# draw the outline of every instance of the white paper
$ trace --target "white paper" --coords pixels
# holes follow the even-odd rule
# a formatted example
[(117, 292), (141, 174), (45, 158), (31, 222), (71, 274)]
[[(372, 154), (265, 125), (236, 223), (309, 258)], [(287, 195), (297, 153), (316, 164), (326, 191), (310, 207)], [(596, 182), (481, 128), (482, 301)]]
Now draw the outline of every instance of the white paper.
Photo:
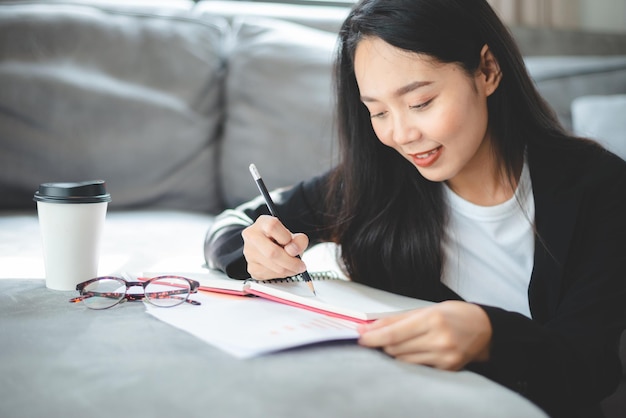
[(324, 341), (354, 339), (358, 338), (357, 323), (254, 297), (235, 296), (212, 293), (200, 292), (190, 297), (202, 303), (199, 307), (187, 303), (171, 308), (161, 308), (147, 304), (147, 312), (159, 319), (191, 334), (212, 345), (240, 358), (248, 358), (288, 348)]

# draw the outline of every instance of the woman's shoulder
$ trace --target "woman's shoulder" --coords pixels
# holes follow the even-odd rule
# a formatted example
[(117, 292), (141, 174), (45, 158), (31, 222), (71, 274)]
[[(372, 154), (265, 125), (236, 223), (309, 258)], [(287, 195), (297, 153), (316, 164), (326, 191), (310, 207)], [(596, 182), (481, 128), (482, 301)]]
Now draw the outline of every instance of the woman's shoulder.
[(535, 165), (541, 167), (553, 167), (560, 170), (573, 170), (581, 174), (595, 174), (610, 173), (617, 174), (621, 172), (622, 174), (626, 173), (626, 161), (610, 151), (597, 142), (589, 139), (573, 137), (558, 137), (534, 142), (529, 145), (529, 158), (535, 161)]
[(602, 194), (601, 190), (624, 190), (626, 195), (626, 162), (621, 158), (594, 141), (570, 137), (565, 137), (541, 141), (535, 141), (528, 146), (528, 158), (533, 185), (533, 189), (553, 190), (562, 192), (578, 190), (596, 191)]

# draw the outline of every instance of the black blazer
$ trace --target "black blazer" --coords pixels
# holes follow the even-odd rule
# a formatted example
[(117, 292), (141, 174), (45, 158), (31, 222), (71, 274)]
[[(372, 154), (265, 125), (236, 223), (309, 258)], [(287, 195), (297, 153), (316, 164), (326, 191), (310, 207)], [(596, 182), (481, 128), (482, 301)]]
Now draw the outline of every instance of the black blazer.
[[(599, 402), (615, 390), (621, 375), (618, 348), (620, 334), (626, 326), (626, 162), (597, 146), (567, 142), (544, 144), (538, 142), (528, 145), (527, 154), (535, 202), (535, 220), (536, 234), (534, 266), (528, 291), (532, 320), (520, 314), (489, 306), (483, 306), (494, 328), (489, 362), (469, 364), (468, 368), (517, 391), (533, 401), (554, 417), (599, 416)], [(260, 214), (267, 214), (266, 207), (247, 204), (219, 216), (206, 238), (205, 256), (209, 265), (223, 270), (232, 277), (247, 278), (246, 265), (242, 252), (241, 230)], [(282, 193), (276, 203), (284, 224), (293, 231), (307, 233), (312, 244), (322, 240), (323, 220), (318, 216), (325, 176), (302, 183)], [(438, 300), (462, 299), (441, 283), (431, 294), (439, 294)]]
[(473, 366), (477, 371), (518, 391), (537, 403), (553, 416), (574, 417), (589, 417), (602, 399), (614, 391), (619, 382), (621, 370), (618, 354), (619, 337), (626, 324), (626, 163), (608, 152), (589, 147), (529, 145), (528, 155), (535, 205), (535, 221), (537, 236), (535, 245), (534, 266), (528, 291), (532, 321), (515, 314), (491, 307), (484, 307), (488, 313), (494, 330), (490, 363)]

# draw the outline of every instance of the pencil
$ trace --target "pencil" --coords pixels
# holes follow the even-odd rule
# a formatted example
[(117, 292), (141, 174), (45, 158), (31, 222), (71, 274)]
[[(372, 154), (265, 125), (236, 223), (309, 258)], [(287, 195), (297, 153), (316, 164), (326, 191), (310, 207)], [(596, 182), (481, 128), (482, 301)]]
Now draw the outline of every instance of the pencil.
[[(274, 217), (278, 218), (278, 212), (265, 184), (259, 172), (254, 164), (250, 164), (249, 169), (252, 176), (256, 184), (264, 199), (270, 213)], [(316, 294), (312, 280), (307, 270), (305, 270), (301, 275), (308, 286), (315, 296)], [(301, 258), (298, 254), (296, 257), (300, 259)]]

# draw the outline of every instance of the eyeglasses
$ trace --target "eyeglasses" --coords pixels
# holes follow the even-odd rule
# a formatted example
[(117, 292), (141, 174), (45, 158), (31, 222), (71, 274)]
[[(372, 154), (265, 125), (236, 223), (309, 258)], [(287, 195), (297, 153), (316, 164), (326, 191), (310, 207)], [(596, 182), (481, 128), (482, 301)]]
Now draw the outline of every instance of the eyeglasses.
[[(163, 307), (171, 307), (179, 305), (185, 302), (195, 305), (200, 305), (200, 302), (189, 299), (190, 295), (198, 292), (199, 282), (180, 276), (161, 276), (139, 281), (129, 281), (123, 278), (111, 276), (94, 278), (78, 284), (76, 288), (80, 295), (68, 301), (72, 303), (84, 302), (85, 306), (91, 309), (104, 309), (112, 307), (127, 300), (132, 301), (144, 300), (156, 306)], [(143, 293), (128, 293), (129, 289), (135, 287), (143, 287)]]

